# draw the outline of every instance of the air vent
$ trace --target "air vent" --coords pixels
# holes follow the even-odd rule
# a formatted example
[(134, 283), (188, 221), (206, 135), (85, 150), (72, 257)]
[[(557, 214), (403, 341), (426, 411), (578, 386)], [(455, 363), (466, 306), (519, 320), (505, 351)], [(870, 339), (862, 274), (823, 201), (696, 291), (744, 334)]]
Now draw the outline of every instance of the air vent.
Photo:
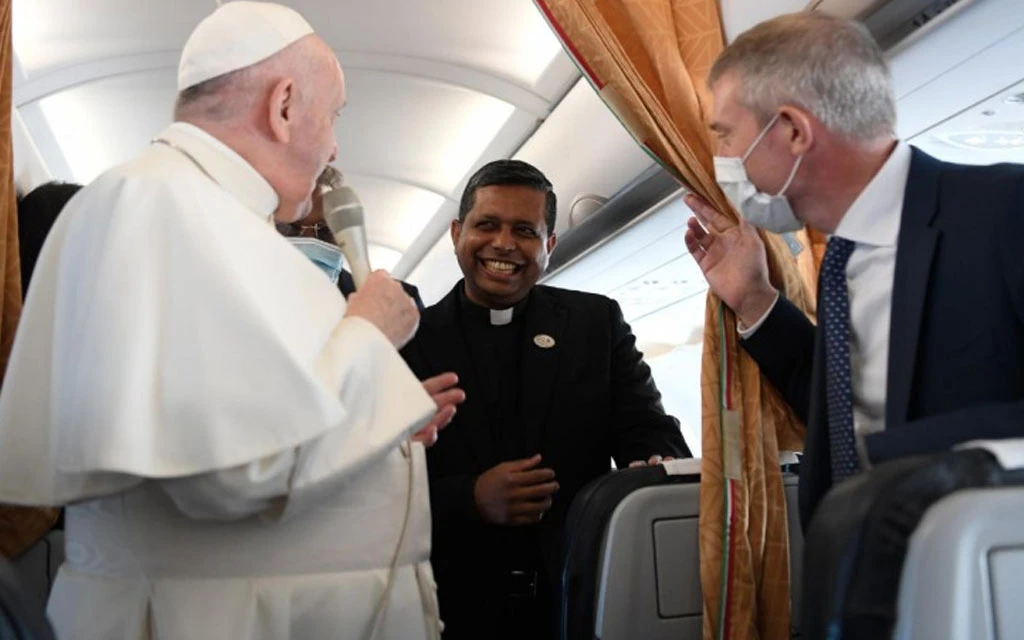
[[(873, 34), (883, 49), (890, 49), (958, 5), (965, 5), (974, 0), (934, 0), (921, 7), (914, 7), (917, 11), (908, 17), (898, 11), (897, 2), (890, 3), (863, 19), (864, 23)], [(892, 11), (889, 7), (893, 7), (897, 11)]]
[(924, 28), (935, 23), (977, 0), (812, 0), (807, 8), (845, 18), (858, 19), (866, 25), (883, 49), (889, 50)]

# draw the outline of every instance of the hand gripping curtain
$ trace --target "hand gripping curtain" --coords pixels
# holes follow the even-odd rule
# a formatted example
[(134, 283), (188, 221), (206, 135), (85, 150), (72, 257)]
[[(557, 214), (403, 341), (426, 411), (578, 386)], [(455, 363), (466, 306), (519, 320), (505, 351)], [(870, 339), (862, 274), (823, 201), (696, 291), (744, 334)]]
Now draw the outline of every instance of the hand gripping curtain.
[[(12, 129), (12, 0), (0, 0), (0, 373), (5, 370), (21, 308), (21, 289), (16, 204), (13, 170)], [(0, 505), (0, 554), (10, 558), (20, 554), (49, 530), (57, 519), (58, 510)]]
[[(706, 306), (702, 377), (702, 417), (703, 455), (701, 485), (700, 544), (704, 639), (777, 639), (790, 638), (789, 561), (786, 509), (778, 457), (779, 450), (802, 450), (804, 428), (739, 345), (735, 315), (710, 293)], [(716, 0), (534, 0), (578, 66), (634, 138), (685, 186), (736, 220), (736, 216), (714, 179), (712, 142), (706, 124), (711, 102), (704, 79), (724, 42)], [(809, 313), (813, 304), (791, 253), (779, 236), (761, 233), (767, 249), (771, 282), (799, 307)]]

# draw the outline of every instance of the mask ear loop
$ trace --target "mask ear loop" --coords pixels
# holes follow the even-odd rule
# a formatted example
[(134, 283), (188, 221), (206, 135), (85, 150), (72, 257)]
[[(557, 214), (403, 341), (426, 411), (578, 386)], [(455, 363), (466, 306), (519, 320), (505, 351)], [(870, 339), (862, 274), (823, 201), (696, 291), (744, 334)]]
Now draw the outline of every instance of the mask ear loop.
[(766, 135), (773, 125), (778, 121), (780, 114), (776, 113), (770, 120), (751, 144), (741, 158), (741, 161), (744, 165), (749, 156)]
[(780, 190), (774, 197), (778, 197), (783, 196), (790, 186), (802, 162), (804, 156), (802, 153), (797, 159), (786, 181)]
[[(766, 135), (771, 128), (778, 120), (781, 114), (776, 113), (769, 121), (752, 143), (741, 159), (741, 163), (745, 163), (749, 156)], [(801, 154), (797, 159), (786, 181), (778, 193), (774, 197), (782, 196), (789, 188), (802, 162), (804, 156)]]

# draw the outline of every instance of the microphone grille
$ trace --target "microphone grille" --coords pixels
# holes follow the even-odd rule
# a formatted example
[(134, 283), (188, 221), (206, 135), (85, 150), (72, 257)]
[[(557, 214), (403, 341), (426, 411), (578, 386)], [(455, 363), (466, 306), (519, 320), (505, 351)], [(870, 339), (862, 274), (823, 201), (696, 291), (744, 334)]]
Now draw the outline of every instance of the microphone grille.
[(331, 165), (326, 165), (324, 169), (318, 177), (317, 182), (317, 187), (323, 192), (342, 187), (344, 183), (344, 178), (340, 171)]
[(362, 205), (354, 190), (347, 186), (342, 186), (325, 191), (323, 198), (324, 219), (332, 232), (336, 233), (340, 230), (354, 226), (362, 226), (364, 222), (364, 214)]

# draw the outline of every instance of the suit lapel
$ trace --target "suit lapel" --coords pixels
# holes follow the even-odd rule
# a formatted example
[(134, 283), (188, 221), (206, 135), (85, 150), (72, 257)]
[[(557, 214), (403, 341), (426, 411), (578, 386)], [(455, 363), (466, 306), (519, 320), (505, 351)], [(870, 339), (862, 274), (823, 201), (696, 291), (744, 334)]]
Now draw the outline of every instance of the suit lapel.
[(459, 409), (456, 418), (461, 437), (466, 439), (479, 465), (483, 468), (489, 468), (497, 462), (492, 434), (480, 391), (480, 386), (459, 317), (458, 290), (464, 283), (460, 280), (453, 290), (436, 305), (429, 308), (423, 314), (421, 331), (422, 337), (417, 338), (425, 358), (435, 372), (455, 371), (459, 376), (459, 385), (466, 393), (466, 402)]
[(528, 456), (539, 451), (546, 421), (554, 394), (559, 367), (565, 347), (565, 331), (567, 311), (551, 294), (538, 286), (533, 291), (527, 310), (523, 330), (521, 372), (522, 379), (521, 388), (523, 425)]
[(892, 299), (886, 411), (886, 424), (889, 428), (906, 422), (910, 404), (919, 337), (931, 266), (940, 232), (930, 226), (936, 212), (941, 163), (915, 148), (913, 154), (905, 193), (900, 232), (898, 239)]

